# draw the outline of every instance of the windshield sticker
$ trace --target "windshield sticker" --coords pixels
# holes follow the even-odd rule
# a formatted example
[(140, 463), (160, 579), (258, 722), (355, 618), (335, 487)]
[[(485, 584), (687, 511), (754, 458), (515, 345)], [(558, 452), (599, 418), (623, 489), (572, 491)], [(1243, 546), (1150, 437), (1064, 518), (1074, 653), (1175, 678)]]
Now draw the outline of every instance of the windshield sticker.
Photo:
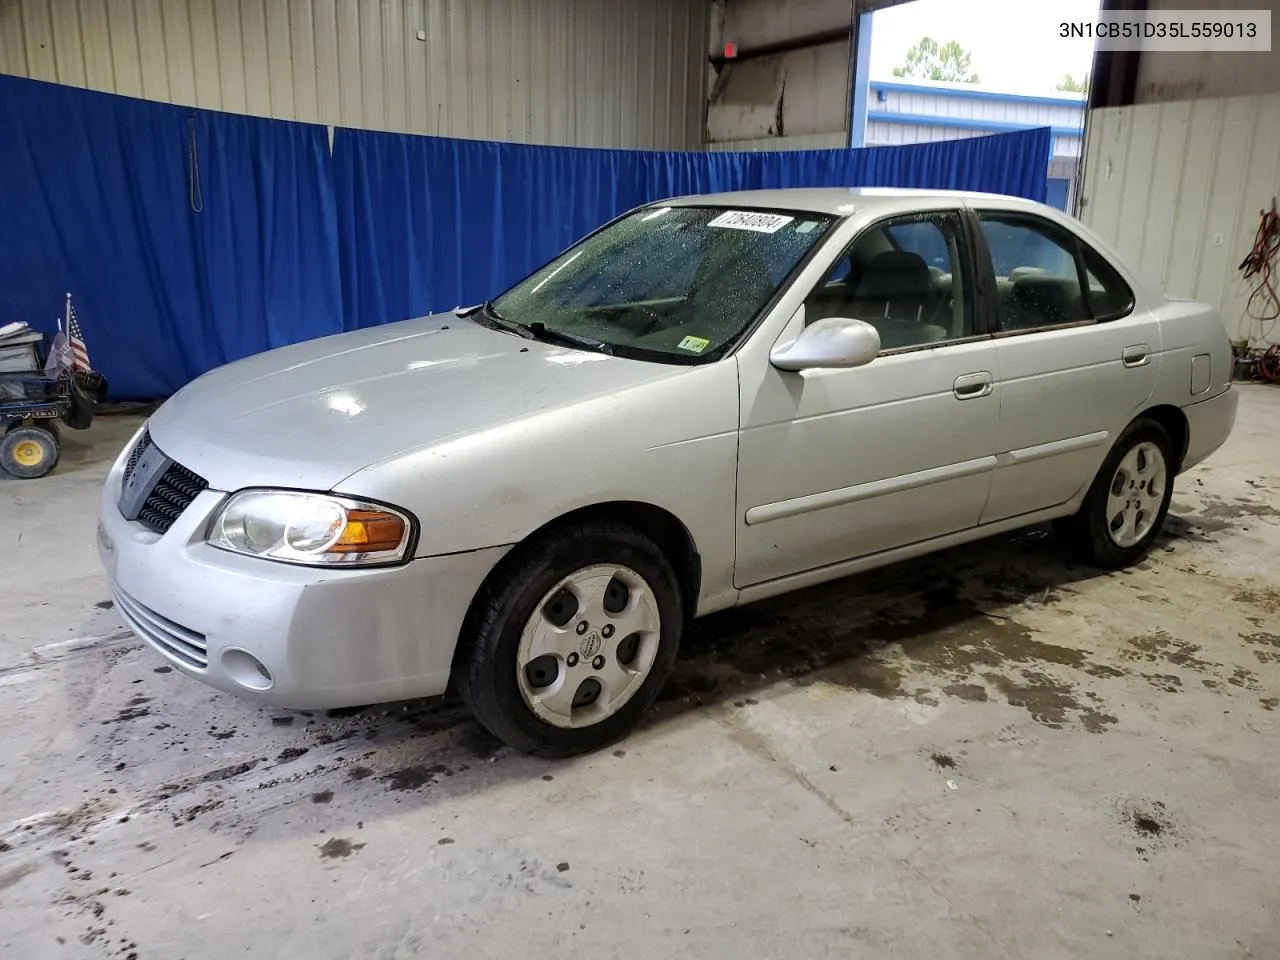
[(798, 225), (795, 231), (798, 234), (806, 234), (810, 232), (819, 225), (814, 221), (805, 221)]
[(708, 226), (771, 234), (775, 233), (784, 226), (793, 221), (794, 217), (775, 214), (740, 211), (727, 211), (709, 222)]
[(708, 347), (710, 342), (708, 339), (692, 336), (685, 336), (676, 347), (679, 349), (695, 353), (701, 353)]

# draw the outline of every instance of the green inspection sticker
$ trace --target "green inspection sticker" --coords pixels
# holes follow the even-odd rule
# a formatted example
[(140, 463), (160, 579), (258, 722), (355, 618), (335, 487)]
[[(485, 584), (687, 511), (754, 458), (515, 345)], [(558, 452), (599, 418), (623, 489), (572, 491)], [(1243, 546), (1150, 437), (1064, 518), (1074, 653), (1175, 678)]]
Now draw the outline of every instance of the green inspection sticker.
[(706, 349), (710, 342), (708, 339), (692, 336), (686, 336), (678, 343), (678, 349), (696, 353), (700, 353)]

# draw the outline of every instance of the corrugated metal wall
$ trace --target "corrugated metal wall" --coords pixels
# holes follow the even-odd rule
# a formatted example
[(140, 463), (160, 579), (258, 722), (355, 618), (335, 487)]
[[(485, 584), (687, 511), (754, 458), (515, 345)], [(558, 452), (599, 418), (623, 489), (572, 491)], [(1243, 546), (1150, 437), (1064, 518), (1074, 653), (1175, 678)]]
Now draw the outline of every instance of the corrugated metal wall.
[(904, 91), (896, 88), (907, 85), (916, 86), (915, 79), (887, 82), (872, 81), (868, 111), (933, 116), (943, 116), (988, 121), (1024, 124), (1031, 126), (1083, 126), (1084, 98), (1063, 96), (1061, 105), (1051, 105), (1045, 101), (1058, 98), (1047, 96), (1020, 101), (981, 96), (982, 88), (975, 88), (973, 96), (953, 96), (921, 90)]
[[(867, 123), (865, 146), (892, 146), (914, 143), (947, 141), (987, 135), (1007, 131), (974, 129), (941, 125), (918, 125), (905, 121), (892, 123), (874, 120)], [(1053, 157), (1061, 159), (1071, 159), (1079, 156), (1082, 136), (1069, 137), (1055, 135), (1053, 139)]]
[(1218, 306), (1230, 335), (1269, 342), (1280, 338), (1280, 326), (1262, 327), (1244, 313), (1250, 289), (1240, 278), (1237, 267), (1251, 249), (1260, 215), (1280, 193), (1280, 94), (1100, 109), (1090, 114), (1082, 188), (1081, 219), (1115, 245), (1141, 273), (1168, 293), (1193, 297)]
[(472, 138), (570, 145), (695, 150), (701, 143), (708, 19), (706, 3), (685, 0), (0, 0), (0, 72), (179, 104), (333, 125)]

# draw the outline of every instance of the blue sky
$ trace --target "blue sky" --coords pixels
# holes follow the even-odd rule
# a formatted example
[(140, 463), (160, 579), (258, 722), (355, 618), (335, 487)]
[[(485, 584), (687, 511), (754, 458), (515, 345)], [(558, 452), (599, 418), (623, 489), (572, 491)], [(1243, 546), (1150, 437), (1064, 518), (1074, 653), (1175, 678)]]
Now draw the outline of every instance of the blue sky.
[(1079, 78), (1090, 69), (1093, 45), (1091, 40), (1067, 40), (1057, 36), (1061, 21), (1093, 21), (1100, 6), (1096, 0), (915, 0), (874, 14), (871, 66), (871, 79), (891, 79), (893, 67), (903, 64), (906, 51), (927, 34), (940, 43), (955, 40), (971, 52), (971, 69), (979, 75), (983, 86), (1006, 91), (1031, 93), (1052, 91), (1064, 72)]

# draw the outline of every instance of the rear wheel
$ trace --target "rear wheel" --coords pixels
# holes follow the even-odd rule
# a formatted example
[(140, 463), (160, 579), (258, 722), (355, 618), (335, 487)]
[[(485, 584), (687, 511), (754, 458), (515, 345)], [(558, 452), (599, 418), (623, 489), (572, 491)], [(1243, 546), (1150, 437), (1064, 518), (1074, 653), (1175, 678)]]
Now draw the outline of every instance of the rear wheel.
[(456, 670), (460, 694), (478, 720), (503, 742), (523, 752), (546, 757), (564, 757), (597, 749), (629, 733), (652, 702), (672, 669), (684, 619), (679, 584), (670, 562), (649, 538), (624, 524), (593, 522), (552, 533), (521, 551), (499, 579), (477, 599)]
[(1146, 555), (1162, 528), (1170, 503), (1176, 466), (1173, 443), (1166, 429), (1154, 420), (1139, 418), (1126, 428), (1102, 465), (1079, 511), (1073, 516), (1056, 522), (1055, 530), (1067, 549), (1079, 559), (1109, 569), (1117, 569), (1133, 564)]
[(60, 447), (56, 434), (39, 426), (20, 426), (6, 432), (0, 440), (0, 468), (15, 477), (22, 479), (31, 479), (44, 476), (57, 466), (60, 455)]

